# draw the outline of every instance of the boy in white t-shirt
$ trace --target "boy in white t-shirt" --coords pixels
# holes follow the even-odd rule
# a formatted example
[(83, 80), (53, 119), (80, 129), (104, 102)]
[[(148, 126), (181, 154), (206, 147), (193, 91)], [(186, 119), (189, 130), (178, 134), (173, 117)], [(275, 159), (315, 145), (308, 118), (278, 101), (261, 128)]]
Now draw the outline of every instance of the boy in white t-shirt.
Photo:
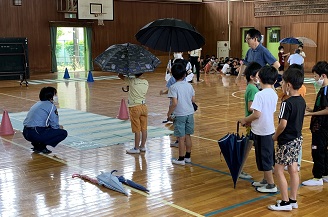
[(250, 108), (253, 109), (253, 113), (247, 117), (238, 121), (243, 125), (247, 125), (251, 124), (251, 130), (253, 134), (253, 138), (254, 142), (256, 159), (258, 170), (264, 172), (264, 177), (262, 181), (258, 182), (253, 182), (252, 186), (256, 187), (256, 191), (263, 193), (277, 193), (277, 188), (274, 182), (272, 172), (272, 168), (274, 164), (274, 142), (272, 137), (275, 132), (274, 119), (274, 113), (276, 109), (278, 97), (272, 86), (276, 82), (278, 75), (277, 69), (272, 66), (265, 66), (257, 73), (257, 77), (260, 82), (262, 90), (255, 94), (255, 97)]
[(228, 70), (230, 67), (230, 63), (231, 63), (230, 59), (227, 59), (225, 62), (225, 63), (221, 71), (223, 74), (229, 74), (228, 71)]

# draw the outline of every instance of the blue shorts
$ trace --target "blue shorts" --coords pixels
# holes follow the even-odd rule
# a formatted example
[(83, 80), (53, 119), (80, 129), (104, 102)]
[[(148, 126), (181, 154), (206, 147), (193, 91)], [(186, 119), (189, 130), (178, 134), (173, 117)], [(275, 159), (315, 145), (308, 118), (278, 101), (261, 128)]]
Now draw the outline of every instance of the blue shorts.
[(186, 135), (189, 135), (194, 133), (194, 118), (192, 113), (191, 115), (183, 116), (176, 116), (174, 120), (174, 136), (178, 137), (182, 137)]

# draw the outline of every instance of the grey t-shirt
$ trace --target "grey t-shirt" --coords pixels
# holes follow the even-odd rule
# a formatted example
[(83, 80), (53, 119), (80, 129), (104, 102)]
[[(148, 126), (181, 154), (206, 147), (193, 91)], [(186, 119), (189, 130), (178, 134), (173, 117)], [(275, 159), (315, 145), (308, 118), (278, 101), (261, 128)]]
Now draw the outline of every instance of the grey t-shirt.
[(183, 81), (179, 81), (174, 84), (170, 86), (168, 94), (169, 99), (170, 98), (177, 98), (178, 102), (177, 106), (174, 111), (175, 116), (184, 116), (189, 115), (194, 113), (194, 109), (192, 103), (192, 98), (195, 94), (195, 92), (191, 84), (187, 82), (185, 80)]

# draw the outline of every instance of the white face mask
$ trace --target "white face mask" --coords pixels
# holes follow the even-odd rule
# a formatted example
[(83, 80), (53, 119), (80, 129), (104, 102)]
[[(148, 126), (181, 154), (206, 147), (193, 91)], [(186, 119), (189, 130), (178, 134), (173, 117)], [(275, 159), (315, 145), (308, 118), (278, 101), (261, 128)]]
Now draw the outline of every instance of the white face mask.
[(58, 103), (58, 97), (56, 96), (53, 97), (53, 102)]
[(324, 79), (320, 79), (320, 77), (318, 81), (315, 82), (321, 87), (322, 86), (323, 86)]

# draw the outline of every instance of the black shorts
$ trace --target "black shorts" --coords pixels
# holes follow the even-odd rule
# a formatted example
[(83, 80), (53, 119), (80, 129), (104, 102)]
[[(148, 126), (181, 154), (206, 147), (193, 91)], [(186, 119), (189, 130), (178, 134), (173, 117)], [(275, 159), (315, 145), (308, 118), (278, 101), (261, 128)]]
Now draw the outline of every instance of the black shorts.
[(264, 136), (253, 134), (253, 138), (254, 142), (256, 159), (257, 166), (259, 171), (270, 171), (274, 165), (275, 160), (274, 147), (274, 142), (272, 138), (272, 134)]

